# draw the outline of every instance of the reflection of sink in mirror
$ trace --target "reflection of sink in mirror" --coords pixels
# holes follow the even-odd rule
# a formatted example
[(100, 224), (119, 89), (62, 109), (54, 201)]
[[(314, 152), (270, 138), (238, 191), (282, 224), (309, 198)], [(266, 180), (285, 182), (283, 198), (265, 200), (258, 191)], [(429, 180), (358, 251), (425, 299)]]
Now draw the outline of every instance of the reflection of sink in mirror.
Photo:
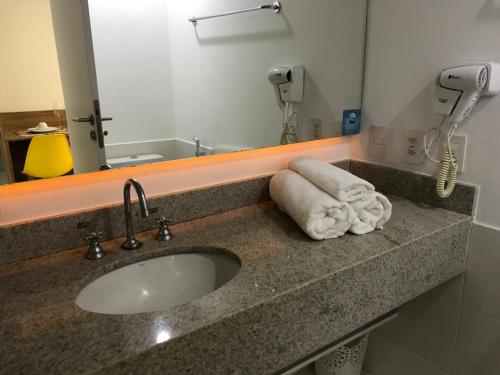
[[(106, 146), (107, 152), (107, 163), (111, 168), (115, 168), (139, 165), (171, 160), (175, 160), (195, 157), (196, 151), (196, 146), (194, 142), (189, 141), (182, 139), (169, 139), (169, 140), (142, 142), (139, 144), (111, 144)], [(200, 156), (205, 156), (230, 152), (242, 151), (250, 149), (246, 147), (227, 145), (221, 145), (209, 146), (201, 144), (200, 149)], [(140, 152), (143, 154), (137, 154), (133, 152)]]
[(107, 159), (107, 163), (111, 168), (115, 168), (133, 166), (150, 163), (158, 162), (164, 160), (163, 156), (159, 154), (148, 154), (144, 155), (134, 155)]
[[(165, 139), (161, 140), (156, 140), (140, 142), (135, 142), (123, 144), (110, 144), (106, 145), (106, 151), (107, 163), (113, 168), (136, 165), (195, 157), (196, 149), (195, 143), (189, 140), (179, 139)], [(206, 155), (211, 154), (211, 148), (201, 144), (201, 149)]]
[(137, 262), (106, 274), (87, 285), (79, 294), (75, 303), (82, 309), (92, 312), (104, 314), (127, 314), (160, 311), (195, 300), (218, 289), (235, 277), (240, 269), (240, 262), (235, 256), (224, 253), (204, 253), (192, 252), (159, 257)]

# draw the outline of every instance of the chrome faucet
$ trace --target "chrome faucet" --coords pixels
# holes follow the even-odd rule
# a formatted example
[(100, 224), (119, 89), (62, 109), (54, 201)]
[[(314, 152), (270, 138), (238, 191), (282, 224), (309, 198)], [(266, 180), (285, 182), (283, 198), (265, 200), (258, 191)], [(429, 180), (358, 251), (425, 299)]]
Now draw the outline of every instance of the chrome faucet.
[(205, 156), (205, 152), (201, 150), (201, 140), (197, 137), (196, 136), (192, 138), (195, 143), (195, 155), (196, 157)]
[(122, 248), (126, 250), (133, 250), (140, 247), (144, 244), (136, 239), (134, 233), (133, 226), (132, 211), (132, 207), (130, 195), (131, 186), (133, 186), (136, 191), (142, 217), (145, 218), (149, 217), (149, 210), (147, 204), (146, 196), (144, 191), (140, 183), (135, 179), (131, 178), (125, 182), (124, 189), (124, 204), (127, 236), (126, 241), (122, 244)]

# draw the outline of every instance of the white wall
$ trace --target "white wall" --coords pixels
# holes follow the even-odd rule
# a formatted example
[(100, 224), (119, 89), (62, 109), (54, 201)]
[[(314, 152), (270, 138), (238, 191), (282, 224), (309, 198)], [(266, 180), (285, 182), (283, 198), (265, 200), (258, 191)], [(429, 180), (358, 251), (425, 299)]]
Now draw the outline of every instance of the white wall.
[(169, 40), (165, 0), (89, 0), (91, 23), (98, 81), (103, 116), (112, 116), (114, 121), (104, 123), (105, 129), (110, 131), (105, 143), (112, 143), (136, 142), (169, 138), (174, 136), (174, 132), (169, 53)]
[(52, 24), (49, 0), (25, 0), (7, 1), (0, 1), (0, 44), (2, 51), (2, 56), (0, 60), (0, 112), (13, 112), (58, 109), (64, 108), (64, 104)]
[[(402, 308), (398, 319), (373, 335), (365, 366), (372, 375), (405, 374), (460, 375), (495, 374), (499, 372), (500, 310), (498, 295), (500, 254), (499, 249), (500, 231), (485, 225), (500, 226), (500, 155), (496, 150), (499, 136), (500, 97), (482, 101), (469, 121), (461, 127), (460, 132), (469, 136), (466, 170), (461, 177), (462, 181), (479, 184), (481, 189), (476, 218), (480, 224), (473, 227), (466, 275), (411, 302)], [(407, 129), (426, 130), (439, 124), (440, 118), (432, 112), (432, 94), (433, 84), (442, 65), (459, 61), (484, 59), (500, 61), (498, 38), (500, 34), (500, 1), (496, 0), (372, 0), (370, 4), (364, 106), (365, 125), (363, 134), (355, 138), (351, 146), (351, 156), (430, 174), (436, 173), (436, 165), (428, 162), (418, 167), (403, 163), (401, 145)], [(368, 154), (369, 128), (372, 124), (390, 129), (385, 158), (379, 160)]]
[(304, 103), (301, 107), (301, 121), (306, 124), (311, 116), (324, 119), (324, 126), (332, 133), (342, 119), (342, 110), (360, 108), (364, 45), (364, 28), (366, 12), (366, 0), (318, 0), (314, 1), (292, 0), (282, 0), (283, 12), (277, 16), (270, 11), (264, 11), (202, 21), (195, 28), (186, 20), (195, 15), (199, 16), (260, 5), (263, 1), (251, 0), (226, 0), (210, 1), (202, 0), (176, 1), (168, 0), (168, 22), (170, 30), (170, 39), (176, 130), (178, 137), (189, 139), (195, 135), (201, 138), (203, 143), (209, 145), (224, 144), (238, 146), (257, 147), (279, 144), (281, 125), (281, 112), (278, 107), (272, 87), (267, 80), (267, 71), (275, 64), (304, 64), (307, 73)]
[(343, 110), (361, 107), (366, 0), (320, 0), (310, 3), (297, 0), (284, 0), (282, 13), (277, 16), (270, 11), (233, 16), (200, 22), (195, 29), (186, 19), (192, 16), (250, 7), (261, 3), (256, 0), (178, 1), (164, 0), (150, 0), (139, 2), (132, 0), (90, 0), (90, 13), (102, 111), (105, 116), (113, 116), (114, 120), (104, 125), (110, 133), (106, 139), (108, 145), (149, 141), (176, 137), (188, 140), (197, 135), (208, 146), (224, 145), (252, 148), (279, 144), (282, 114), (277, 104), (273, 89), (267, 79), (267, 72), (274, 64), (303, 64), (306, 70), (305, 97), (299, 111), (305, 139), (312, 139), (312, 128), (307, 126), (311, 117), (323, 119), (324, 136), (336, 136), (340, 130)]
[[(433, 83), (442, 65), (459, 61), (483, 59), (500, 61), (498, 38), (500, 34), (500, 2), (496, 0), (418, 0), (374, 0), (370, 6), (364, 112), (366, 129), (353, 148), (353, 157), (370, 160), (427, 173), (436, 173), (436, 165), (429, 162), (421, 166), (414, 166), (401, 162), (401, 150), (398, 146), (404, 138), (404, 129), (428, 129), (439, 124), (440, 118), (433, 113), (431, 99)], [(496, 152), (500, 130), (499, 122), (500, 112), (500, 96), (483, 100), (470, 120), (462, 126), (459, 133), (469, 135), (465, 173), (459, 178), (463, 181), (481, 185), (481, 190), (476, 220), (489, 225), (500, 226), (500, 153)], [(389, 127), (393, 130), (392, 138), (387, 147), (387, 160), (376, 160), (367, 154), (368, 128), (372, 125)]]

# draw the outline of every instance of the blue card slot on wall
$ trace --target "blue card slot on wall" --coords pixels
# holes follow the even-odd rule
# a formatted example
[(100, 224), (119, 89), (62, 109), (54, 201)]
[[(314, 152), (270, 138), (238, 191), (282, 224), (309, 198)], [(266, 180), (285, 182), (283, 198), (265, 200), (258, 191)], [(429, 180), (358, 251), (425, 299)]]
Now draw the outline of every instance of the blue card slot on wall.
[(342, 135), (344, 136), (348, 135), (359, 134), (361, 129), (361, 109), (354, 109), (352, 110), (343, 110), (343, 116)]

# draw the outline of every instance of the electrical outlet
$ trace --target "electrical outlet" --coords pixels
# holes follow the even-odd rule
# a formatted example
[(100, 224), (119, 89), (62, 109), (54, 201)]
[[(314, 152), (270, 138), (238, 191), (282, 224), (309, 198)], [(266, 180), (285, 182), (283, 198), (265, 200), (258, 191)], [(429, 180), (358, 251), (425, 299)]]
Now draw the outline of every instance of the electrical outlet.
[(402, 157), (403, 162), (410, 164), (418, 165), (423, 164), (425, 160), (424, 145), (424, 138), (425, 132), (420, 130), (406, 130), (404, 133), (404, 140), (402, 152), (403, 152)]
[(322, 139), (323, 137), (323, 120), (319, 118), (310, 118), (310, 123), (312, 131), (312, 139), (315, 140)]
[(451, 147), (454, 159), (458, 167), (458, 172), (463, 173), (465, 169), (466, 146), (467, 144), (467, 136), (463, 135), (454, 135), (451, 140)]

